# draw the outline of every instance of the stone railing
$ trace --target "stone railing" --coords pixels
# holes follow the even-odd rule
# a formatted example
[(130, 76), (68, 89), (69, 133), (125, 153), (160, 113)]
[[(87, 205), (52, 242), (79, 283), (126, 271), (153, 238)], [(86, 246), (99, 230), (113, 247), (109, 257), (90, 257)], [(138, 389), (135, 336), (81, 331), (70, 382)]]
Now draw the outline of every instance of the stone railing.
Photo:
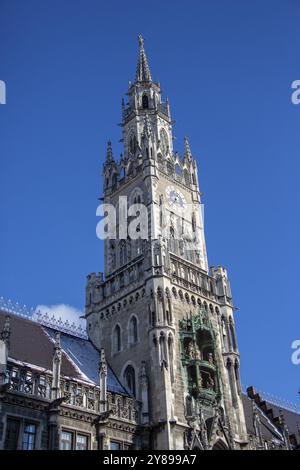
[[(42, 373), (29, 368), (13, 364), (8, 364), (7, 369), (6, 378), (7, 390), (22, 393), (40, 399), (45, 399), (51, 401), (51, 395), (52, 375), (49, 371)], [(89, 412), (100, 413), (100, 387), (81, 382), (62, 378), (60, 382), (60, 397), (64, 397), (63, 404), (72, 407), (80, 408)], [(111, 410), (111, 416), (117, 419), (128, 421), (136, 424), (138, 420), (138, 413), (134, 406), (134, 402), (132, 398), (107, 392), (108, 410)]]
[(162, 102), (158, 104), (158, 111), (162, 113), (168, 117), (169, 117), (168, 108), (167, 104)]
[(188, 280), (184, 279), (181, 277), (173, 273), (172, 276), (172, 281), (177, 284), (177, 285), (190, 290), (209, 299), (213, 300), (217, 299), (216, 298), (215, 294), (212, 293), (206, 289), (197, 285), (197, 284), (193, 283)]
[(41, 398), (50, 399), (51, 397), (51, 390), (52, 378), (51, 374), (38, 372), (26, 367), (18, 366), (10, 363), (7, 367), (6, 378), (6, 382), (8, 385), (8, 390), (10, 390), (23, 393)]

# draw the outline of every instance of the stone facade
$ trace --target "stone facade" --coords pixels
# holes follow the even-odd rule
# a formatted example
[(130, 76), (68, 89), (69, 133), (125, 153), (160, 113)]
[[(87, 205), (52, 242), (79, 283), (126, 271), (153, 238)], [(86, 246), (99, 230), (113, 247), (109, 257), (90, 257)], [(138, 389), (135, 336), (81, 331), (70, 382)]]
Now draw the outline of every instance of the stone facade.
[[(89, 337), (95, 346), (104, 348), (109, 361), (121, 382), (129, 387), (136, 398), (142, 404), (144, 424), (150, 428), (153, 447), (157, 449), (181, 449), (195, 445), (210, 449), (217, 445), (240, 448), (246, 445), (247, 438), (239, 373), (240, 361), (235, 332), (231, 291), (226, 269), (220, 267), (208, 269), (197, 167), (188, 140), (184, 139), (184, 154), (181, 159), (173, 150), (172, 120), (169, 103), (162, 102), (160, 85), (152, 80), (141, 36), (138, 41), (140, 47), (136, 78), (128, 91), (128, 104), (122, 103), (123, 155), (118, 163), (114, 158), (110, 141), (104, 166), (104, 203), (113, 205), (117, 210), (116, 224), (117, 238), (105, 240), (105, 273), (88, 275), (86, 302), (86, 315)], [(127, 234), (120, 236), (122, 217), (119, 201), (126, 196), (125, 209), (133, 220), (136, 213), (130, 213), (132, 204), (143, 204), (147, 209), (147, 226), (140, 238), (132, 240)], [(200, 430), (213, 422), (215, 428), (209, 441)]]

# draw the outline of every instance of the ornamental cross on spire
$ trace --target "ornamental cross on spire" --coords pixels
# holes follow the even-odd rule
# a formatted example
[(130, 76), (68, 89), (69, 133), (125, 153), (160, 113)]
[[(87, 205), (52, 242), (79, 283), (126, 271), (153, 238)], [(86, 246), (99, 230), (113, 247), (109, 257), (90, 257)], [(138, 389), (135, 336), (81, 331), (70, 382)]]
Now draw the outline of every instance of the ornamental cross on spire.
[(144, 42), (143, 38), (140, 34), (138, 37), (139, 45), (139, 56), (136, 73), (136, 81), (139, 82), (148, 82), (152, 81), (150, 70), (147, 59), (144, 47)]

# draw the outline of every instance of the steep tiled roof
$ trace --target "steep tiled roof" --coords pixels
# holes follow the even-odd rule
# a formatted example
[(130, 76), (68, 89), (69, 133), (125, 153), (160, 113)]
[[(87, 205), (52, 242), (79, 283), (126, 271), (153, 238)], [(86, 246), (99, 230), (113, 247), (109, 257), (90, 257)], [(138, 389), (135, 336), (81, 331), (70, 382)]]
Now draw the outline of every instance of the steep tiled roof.
[[(284, 442), (282, 436), (276, 428), (261, 411), (257, 408), (260, 416), (261, 430), (262, 438), (269, 441), (274, 439), (280, 441)], [(255, 433), (254, 425), (253, 406), (252, 400), (245, 395), (243, 395), (242, 398), (245, 416), (247, 431), (250, 434), (254, 435)]]
[(249, 433), (254, 433), (253, 420), (253, 401), (260, 413), (260, 418), (262, 425), (261, 429), (265, 434), (262, 436), (268, 439), (268, 433), (270, 430), (273, 434), (275, 429), (282, 434), (282, 426), (279, 422), (283, 419), (288, 431), (291, 443), (297, 447), (300, 443), (299, 429), (300, 421), (300, 414), (295, 411), (290, 410), (266, 400), (252, 387), (248, 387), (247, 392), (248, 395), (243, 395), (243, 402), (247, 427)]
[[(6, 315), (10, 315), (10, 329), (11, 329), (9, 358), (48, 370), (52, 370), (53, 344), (56, 330), (42, 325), (28, 318), (21, 317), (0, 310), (0, 332), (3, 328)], [(84, 380), (92, 383), (98, 386), (99, 353), (89, 340), (61, 332), (61, 345), (63, 352), (61, 373), (65, 376), (80, 380)], [(109, 391), (126, 395), (128, 395), (128, 393), (108, 366), (108, 374), (107, 387)]]

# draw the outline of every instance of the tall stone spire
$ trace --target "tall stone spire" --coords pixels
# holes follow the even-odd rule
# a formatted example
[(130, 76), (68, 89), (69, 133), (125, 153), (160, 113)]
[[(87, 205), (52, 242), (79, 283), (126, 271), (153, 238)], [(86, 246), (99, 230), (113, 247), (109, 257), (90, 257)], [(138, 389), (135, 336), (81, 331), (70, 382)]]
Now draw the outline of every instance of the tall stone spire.
[(136, 82), (151, 82), (152, 80), (150, 70), (147, 59), (144, 47), (144, 42), (143, 38), (140, 34), (138, 37), (139, 45), (139, 56), (136, 73)]

